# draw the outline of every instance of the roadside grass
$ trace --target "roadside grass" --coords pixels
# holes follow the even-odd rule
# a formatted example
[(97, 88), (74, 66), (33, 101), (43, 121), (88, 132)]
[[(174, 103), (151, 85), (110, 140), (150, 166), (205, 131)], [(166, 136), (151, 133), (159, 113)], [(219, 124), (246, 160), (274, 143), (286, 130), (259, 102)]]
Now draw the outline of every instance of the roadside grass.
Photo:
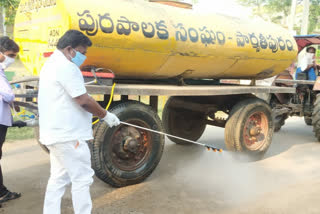
[(6, 140), (7, 141), (21, 140), (30, 139), (34, 138), (34, 128), (30, 127), (25, 127), (21, 128), (13, 127), (14, 128), (9, 128), (7, 133)]
[[(34, 128), (32, 127), (25, 127), (21, 128), (15, 127), (9, 127), (7, 133), (6, 137), (6, 141), (23, 140), (27, 139), (31, 139), (34, 138)], [(14, 121), (18, 120), (22, 120), (20, 117), (14, 116)], [(27, 112), (28, 115), (33, 114)]]

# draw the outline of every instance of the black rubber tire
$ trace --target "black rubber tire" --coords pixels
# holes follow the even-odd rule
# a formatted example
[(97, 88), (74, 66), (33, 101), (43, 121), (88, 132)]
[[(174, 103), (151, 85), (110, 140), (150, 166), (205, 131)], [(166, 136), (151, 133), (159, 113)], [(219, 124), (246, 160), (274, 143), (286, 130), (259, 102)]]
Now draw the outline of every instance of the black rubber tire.
[(279, 132), (281, 129), (284, 124), (285, 126), (285, 121), (288, 117), (288, 115), (279, 115), (278, 117), (274, 119), (274, 132)]
[[(260, 99), (256, 98), (251, 98), (238, 102), (232, 109), (226, 124), (225, 131), (225, 143), (228, 150), (233, 151), (239, 152), (244, 152), (256, 158), (261, 158), (262, 156), (267, 150), (271, 144), (274, 131), (274, 125), (272, 116), (272, 112), (270, 106), (264, 101)], [(250, 149), (249, 150), (245, 144), (243, 134), (246, 121), (253, 112), (261, 112), (265, 115), (267, 119), (268, 131), (265, 137), (266, 140), (257, 148), (254, 150)]]
[[(164, 136), (153, 133), (150, 134), (151, 138), (151, 149), (148, 158), (143, 165), (136, 169), (131, 171), (125, 171), (120, 169), (113, 161), (111, 155), (105, 155), (112, 153), (111, 141), (113, 134), (124, 125), (121, 125), (117, 127), (109, 128), (105, 122), (101, 122), (96, 125), (94, 132), (94, 139), (90, 146), (92, 159), (92, 166), (98, 178), (114, 187), (121, 187), (139, 183), (146, 179), (154, 170), (160, 161), (162, 156), (164, 145)], [(162, 125), (159, 117), (156, 112), (153, 111), (151, 107), (141, 103), (133, 101), (121, 103), (108, 110), (117, 115), (121, 121), (126, 121), (134, 119), (144, 121), (151, 129), (159, 131), (163, 131)]]
[(48, 154), (50, 153), (48, 148), (40, 142), (39, 137), (40, 137), (39, 132), (39, 127), (37, 126), (38, 127), (34, 127), (34, 136), (37, 142), (42, 149), (44, 151)]
[(318, 142), (320, 142), (320, 94), (317, 94), (315, 103), (314, 104), (314, 109), (312, 115), (312, 121), (313, 131), (315, 134), (316, 139), (317, 137)]
[(311, 126), (312, 126), (312, 117), (304, 116), (304, 120), (306, 124), (306, 125)]
[[(162, 114), (162, 120), (164, 128), (166, 133), (176, 136), (195, 141), (199, 139), (202, 135), (205, 130), (206, 126), (206, 121), (205, 123), (206, 115), (203, 113), (197, 112), (177, 107), (172, 107), (172, 104), (177, 97), (170, 97), (167, 101)], [(191, 143), (171, 137), (167, 137), (172, 141), (177, 144), (184, 145), (188, 145)]]

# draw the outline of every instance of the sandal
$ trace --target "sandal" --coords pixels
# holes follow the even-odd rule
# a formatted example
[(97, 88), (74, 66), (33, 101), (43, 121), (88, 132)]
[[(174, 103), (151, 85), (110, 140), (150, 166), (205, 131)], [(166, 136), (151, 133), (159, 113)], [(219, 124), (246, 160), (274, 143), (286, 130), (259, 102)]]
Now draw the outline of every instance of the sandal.
[(21, 197), (21, 193), (12, 192), (8, 191), (4, 196), (0, 197), (0, 204), (10, 200), (16, 199), (20, 197)]

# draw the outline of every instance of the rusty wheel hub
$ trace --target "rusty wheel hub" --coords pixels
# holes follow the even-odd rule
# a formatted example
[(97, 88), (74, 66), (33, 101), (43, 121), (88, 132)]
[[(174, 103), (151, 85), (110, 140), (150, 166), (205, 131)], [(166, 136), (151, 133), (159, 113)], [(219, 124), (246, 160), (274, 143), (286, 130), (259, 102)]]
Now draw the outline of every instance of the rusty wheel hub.
[(255, 112), (249, 117), (245, 124), (244, 131), (244, 138), (245, 146), (250, 150), (256, 150), (260, 148), (265, 143), (266, 137), (268, 133), (268, 120), (266, 115), (262, 112)]
[[(120, 126), (114, 133), (111, 140), (112, 152), (112, 160), (114, 164), (118, 166), (119, 169), (126, 171), (130, 171), (134, 170), (138, 168), (145, 163), (150, 153), (151, 147), (151, 138), (150, 133), (132, 127), (124, 126)], [(144, 123), (138, 122), (130, 121), (130, 123), (145, 127), (147, 127)]]
[(249, 132), (250, 134), (250, 136), (254, 137), (259, 135), (260, 134), (262, 130), (259, 126), (260, 125), (254, 125), (254, 127), (251, 127)]
[(129, 151), (133, 153), (137, 153), (138, 149), (138, 148), (140, 145), (140, 144), (139, 140), (140, 136), (136, 136), (136, 138), (132, 138), (131, 136), (128, 136), (124, 139), (124, 143), (123, 147), (125, 151)]

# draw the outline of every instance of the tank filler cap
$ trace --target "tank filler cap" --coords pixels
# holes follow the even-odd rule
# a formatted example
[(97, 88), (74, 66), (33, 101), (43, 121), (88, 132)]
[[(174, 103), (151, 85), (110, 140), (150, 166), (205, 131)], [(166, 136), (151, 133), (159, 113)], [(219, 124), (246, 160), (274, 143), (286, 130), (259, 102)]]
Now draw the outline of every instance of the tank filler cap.
[(192, 9), (193, 7), (193, 5), (188, 3), (181, 2), (169, 0), (149, 0), (149, 2), (159, 3), (162, 4), (175, 7), (186, 9)]

